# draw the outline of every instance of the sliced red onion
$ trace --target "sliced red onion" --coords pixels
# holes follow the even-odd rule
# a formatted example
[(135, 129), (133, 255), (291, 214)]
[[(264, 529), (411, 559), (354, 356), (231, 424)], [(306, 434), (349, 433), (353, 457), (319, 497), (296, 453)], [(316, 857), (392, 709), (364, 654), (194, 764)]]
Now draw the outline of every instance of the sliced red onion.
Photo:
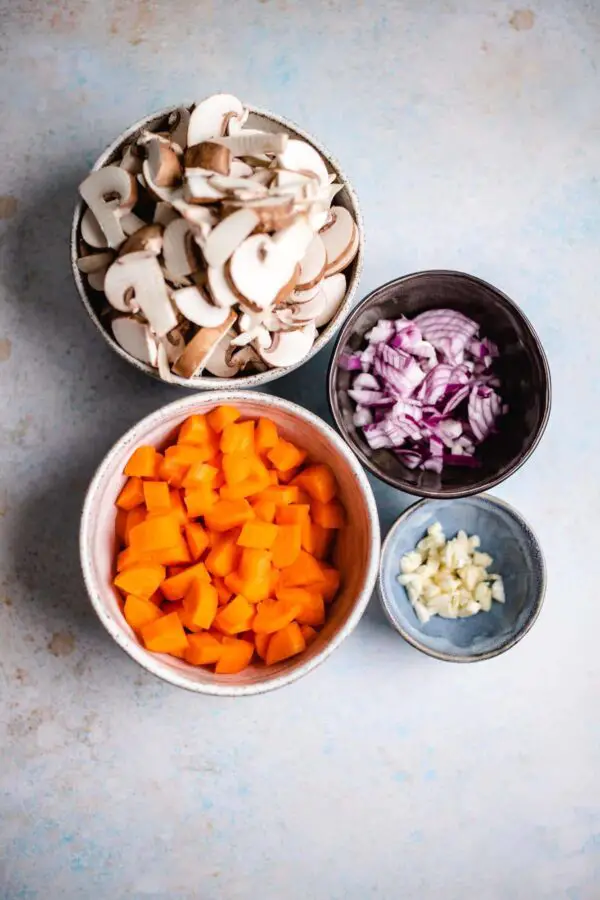
[(379, 320), (375, 326), (370, 331), (366, 333), (365, 337), (369, 343), (379, 343), (389, 341), (394, 335), (396, 330), (394, 320)]
[(357, 405), (353, 415), (353, 424), (357, 427), (362, 427), (369, 425), (373, 422), (373, 415), (370, 409), (359, 405)]
[(387, 396), (383, 392), (370, 390), (360, 389), (354, 390), (352, 389), (348, 391), (349, 396), (358, 404), (366, 407), (381, 406), (392, 406), (394, 402), (393, 397)]
[(422, 455), (417, 451), (405, 449), (396, 450), (397, 457), (411, 470), (419, 467), (422, 461)]
[(444, 395), (453, 372), (453, 367), (445, 364), (439, 364), (429, 371), (422, 384), (418, 393), (418, 398), (423, 402), (430, 404), (436, 404)]
[(374, 361), (377, 350), (377, 344), (370, 344), (362, 351), (361, 358), (361, 368), (363, 372), (368, 372), (372, 366)]
[(403, 416), (410, 416), (414, 420), (418, 422), (423, 418), (423, 408), (418, 400), (406, 400), (398, 399), (395, 403), (390, 413), (390, 416), (395, 418)]
[(353, 382), (353, 389), (364, 389), (378, 391), (382, 390), (378, 381), (371, 373), (362, 373), (357, 375)]
[(383, 380), (389, 393), (395, 398), (409, 398), (417, 387), (424, 379), (424, 374), (417, 364), (412, 358), (407, 356), (406, 362), (401, 370), (387, 363), (380, 357), (376, 358), (374, 364), (374, 373)]
[(467, 384), (460, 387), (451, 395), (443, 407), (442, 411), (444, 415), (447, 415), (457, 408), (463, 401), (467, 399), (470, 393), (471, 389), (470, 385)]

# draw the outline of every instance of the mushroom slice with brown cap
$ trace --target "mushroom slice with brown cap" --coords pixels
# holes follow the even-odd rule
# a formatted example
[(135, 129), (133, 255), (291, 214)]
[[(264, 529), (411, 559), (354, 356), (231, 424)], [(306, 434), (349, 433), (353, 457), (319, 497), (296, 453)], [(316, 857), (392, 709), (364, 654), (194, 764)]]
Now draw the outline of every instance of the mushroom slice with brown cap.
[(237, 248), (255, 229), (259, 220), (255, 212), (251, 209), (240, 209), (222, 220), (216, 227), (211, 230), (202, 247), (204, 257), (209, 267), (216, 267), (223, 265), (230, 257)]
[(229, 175), (231, 167), (231, 153), (228, 148), (218, 143), (210, 141), (204, 141), (199, 144), (188, 147), (185, 153), (184, 162), (186, 169), (195, 168), (200, 168), (225, 175)]
[(198, 287), (193, 286), (180, 289), (173, 293), (172, 298), (179, 312), (191, 322), (202, 327), (214, 327), (222, 324), (229, 317), (229, 310), (225, 308), (214, 305)]
[(173, 372), (183, 377), (189, 378), (202, 370), (215, 347), (221, 339), (230, 329), (236, 319), (236, 314), (230, 310), (228, 317), (222, 325), (212, 328), (201, 328), (188, 343), (182, 353), (173, 366)]
[(224, 192), (213, 185), (209, 177), (210, 173), (204, 173), (204, 170), (199, 170), (187, 169), (184, 190), (184, 198), (187, 202), (195, 204), (215, 203), (223, 199)]
[(264, 198), (241, 200), (229, 200), (223, 202), (223, 209), (226, 214), (239, 209), (251, 209), (255, 214), (258, 221), (255, 231), (266, 232), (278, 231), (290, 225), (295, 221), (297, 214), (294, 210), (294, 203), (292, 198), (264, 197)]
[(274, 240), (265, 235), (253, 235), (248, 238), (236, 249), (229, 262), (229, 272), (233, 285), (240, 295), (258, 308), (265, 308), (274, 302), (280, 290), (293, 278), (296, 265), (293, 255), (275, 244)]
[(180, 107), (169, 114), (167, 125), (172, 143), (176, 144), (182, 151), (187, 147), (187, 134), (189, 125), (190, 113), (186, 107)]
[(129, 237), (146, 225), (146, 222), (134, 213), (130, 211), (124, 214), (119, 216), (121, 226), (126, 236)]
[(329, 184), (329, 174), (325, 162), (317, 150), (305, 141), (293, 139), (289, 140), (284, 150), (278, 153), (278, 163), (284, 169), (299, 173), (314, 173), (323, 185)]
[(119, 251), (119, 257), (128, 253), (147, 250), (157, 256), (161, 253), (163, 245), (163, 227), (158, 224), (150, 224), (144, 226), (132, 234), (121, 247)]
[(240, 159), (232, 159), (229, 172), (230, 175), (237, 178), (246, 178), (252, 176), (254, 173), (252, 166)]
[(115, 317), (111, 324), (112, 332), (117, 343), (130, 355), (140, 361), (155, 367), (157, 363), (157, 345), (148, 326), (133, 317)]
[(217, 138), (217, 142), (228, 148), (233, 157), (259, 156), (263, 154), (281, 154), (289, 144), (289, 136), (285, 133), (277, 133), (245, 130), (233, 136)]
[(297, 323), (306, 324), (310, 322), (315, 322), (319, 315), (323, 313), (327, 301), (324, 293), (320, 288), (309, 301), (295, 305), (291, 308), (292, 316), (292, 320)]
[(250, 347), (238, 348), (231, 345), (232, 333), (228, 332), (216, 345), (207, 360), (205, 366), (206, 371), (215, 376), (222, 378), (232, 378), (244, 369), (248, 364), (256, 364), (258, 358), (255, 351)]
[(279, 231), (272, 237), (272, 242), (281, 255), (293, 260), (295, 264), (301, 262), (314, 238), (314, 234), (305, 216), (300, 216), (290, 226)]
[(142, 170), (143, 158), (140, 153), (139, 149), (135, 143), (132, 143), (127, 146), (120, 161), (119, 166), (129, 172), (131, 175), (136, 176), (141, 173)]
[(110, 251), (95, 253), (80, 257), (77, 261), (78, 268), (82, 273), (89, 274), (105, 269), (111, 264), (114, 258), (114, 254)]
[(92, 289), (99, 292), (104, 292), (104, 286), (106, 274), (108, 270), (108, 266), (90, 273), (87, 276), (88, 286)]
[(107, 240), (91, 209), (87, 208), (81, 219), (81, 236), (87, 245), (95, 249), (105, 249), (108, 245)]
[(315, 286), (321, 281), (326, 267), (327, 257), (325, 246), (318, 233), (313, 238), (308, 247), (304, 256), (300, 262), (300, 275), (296, 287), (297, 291), (307, 290)]
[(196, 104), (190, 115), (187, 134), (187, 146), (192, 146), (225, 133), (225, 128), (229, 126), (233, 118), (241, 119), (244, 115), (244, 107), (240, 100), (231, 94), (221, 93), (210, 96)]
[(155, 224), (159, 224), (165, 227), (173, 221), (178, 218), (178, 213), (176, 209), (168, 203), (164, 201), (159, 201), (156, 205), (153, 218)]
[(328, 220), (319, 233), (325, 245), (327, 256), (326, 276), (334, 274), (349, 265), (358, 250), (359, 237), (356, 225), (348, 210), (340, 206), (333, 206), (330, 211)]
[(167, 292), (167, 288), (156, 256), (148, 250), (128, 254), (118, 258), (109, 268), (105, 276), (104, 289), (108, 301), (113, 307), (122, 312), (132, 312), (140, 309), (147, 320), (152, 330), (159, 338), (177, 326), (177, 318)]
[(151, 185), (161, 188), (168, 187), (174, 187), (181, 183), (183, 172), (180, 157), (171, 145), (155, 137), (147, 142), (148, 156), (148, 170)]
[(193, 237), (192, 226), (184, 218), (179, 218), (170, 223), (164, 231), (163, 240), (163, 257), (165, 266), (169, 274), (175, 279), (188, 275), (199, 267), (198, 251), (195, 247)]
[(325, 278), (321, 284), (320, 289), (326, 300), (324, 307), (321, 313), (316, 317), (315, 322), (317, 328), (324, 327), (336, 314), (341, 306), (346, 295), (347, 285), (346, 277), (341, 271), (329, 277)]
[(108, 245), (116, 250), (125, 239), (125, 235), (119, 218), (118, 211), (131, 210), (137, 198), (137, 187), (136, 180), (126, 170), (116, 166), (107, 166), (91, 173), (79, 186), (79, 193), (93, 214), (106, 238)]
[(257, 348), (259, 355), (270, 367), (285, 367), (297, 364), (308, 355), (313, 345), (316, 332), (314, 324), (310, 323), (303, 328), (287, 331), (281, 331), (274, 334), (272, 343), (269, 348)]
[(210, 293), (215, 304), (224, 308), (229, 308), (237, 304), (239, 300), (238, 296), (233, 291), (225, 274), (225, 267), (223, 265), (215, 267), (209, 266), (207, 270), (207, 280)]

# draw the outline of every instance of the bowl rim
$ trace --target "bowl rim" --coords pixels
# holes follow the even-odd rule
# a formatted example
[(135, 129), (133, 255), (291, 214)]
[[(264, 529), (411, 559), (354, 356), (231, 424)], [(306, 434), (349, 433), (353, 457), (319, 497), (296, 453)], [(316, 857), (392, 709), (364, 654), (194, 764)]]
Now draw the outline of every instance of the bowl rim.
[[(119, 438), (106, 453), (92, 476), (86, 492), (81, 514), (79, 536), (79, 559), (85, 587), (90, 601), (101, 622), (118, 646), (136, 662), (161, 680), (196, 693), (219, 696), (249, 696), (274, 690), (296, 681), (323, 663), (354, 629), (360, 620), (375, 590), (380, 562), (381, 539), (378, 512), (372, 489), (365, 473), (349, 447), (331, 426), (318, 416), (294, 403), (277, 396), (253, 391), (211, 391), (182, 398), (161, 407), (138, 421)], [(117, 628), (102, 601), (92, 566), (86, 551), (90, 543), (97, 491), (105, 475), (115, 470), (114, 460), (125, 444), (139, 440), (138, 432), (175, 419), (179, 420), (192, 413), (199, 404), (205, 405), (247, 402), (264, 405), (266, 411), (274, 406), (315, 427), (345, 459), (362, 490), (362, 494), (371, 528), (371, 552), (363, 578), (364, 585), (344, 625), (313, 658), (271, 679), (243, 685), (226, 682), (211, 684), (190, 683), (183, 674), (175, 670), (164, 673), (160, 671), (154, 656), (136, 641)]]
[[(483, 279), (462, 271), (445, 269), (433, 269), (414, 272), (395, 278), (375, 288), (356, 304), (337, 336), (329, 362), (327, 376), (327, 390), (329, 407), (337, 428), (363, 464), (373, 475), (390, 486), (413, 496), (429, 499), (456, 499), (476, 495), (489, 490), (506, 480), (525, 464), (540, 443), (547, 426), (551, 410), (552, 395), (550, 366), (541, 341), (532, 324), (520, 307), (501, 290)], [(339, 351), (351, 327), (367, 303), (377, 297), (379, 293), (408, 281), (431, 275), (456, 276), (491, 289), (522, 321), (531, 334), (538, 352), (544, 376), (543, 412), (539, 426), (528, 448), (505, 472), (489, 478), (478, 485), (463, 488), (451, 487), (439, 490), (420, 487), (406, 483), (379, 470), (359, 445), (348, 435), (336, 400), (334, 383)]]
[[(78, 295), (89, 317), (109, 347), (124, 360), (137, 369), (157, 381), (197, 391), (202, 390), (228, 389), (243, 390), (269, 383), (301, 367), (330, 342), (342, 326), (349, 311), (352, 307), (364, 266), (364, 250), (365, 242), (363, 217), (356, 191), (336, 158), (323, 146), (321, 142), (288, 118), (250, 104), (245, 104), (245, 108), (251, 113), (265, 118), (290, 131), (313, 146), (335, 172), (337, 179), (347, 192), (358, 230), (359, 243), (352, 276), (348, 280), (345, 297), (334, 317), (317, 337), (309, 353), (297, 364), (280, 368), (275, 368), (259, 373), (227, 379), (207, 375), (195, 376), (189, 379), (173, 374), (169, 382), (161, 378), (157, 369), (130, 356), (114, 339), (98, 318), (89, 297), (87, 286), (77, 264), (81, 220), (84, 210), (83, 199), (76, 202), (71, 225), (70, 242), (71, 270)], [(113, 154), (129, 139), (148, 124), (166, 117), (175, 110), (194, 105), (190, 103), (171, 106), (147, 115), (128, 127), (102, 151), (89, 171), (96, 171), (105, 166)]]
[[(383, 584), (383, 563), (391, 542), (392, 535), (403, 525), (412, 514), (430, 503), (433, 498), (425, 498), (409, 506), (392, 524), (382, 544), (377, 582), (377, 589), (382, 608), (389, 622), (407, 643), (426, 655), (442, 661), (462, 664), (478, 662), (497, 657), (515, 646), (531, 629), (539, 616), (544, 602), (547, 584), (547, 569), (543, 551), (536, 533), (529, 523), (517, 509), (506, 501), (488, 493), (481, 493), (472, 498), (476, 501), (484, 500), (493, 506), (502, 508), (511, 516), (530, 534), (539, 555), (541, 576), (540, 587), (531, 612), (521, 629), (496, 648), (468, 657), (460, 657), (432, 649), (412, 636), (393, 614), (392, 607)], [(454, 499), (467, 499), (463, 497)]]

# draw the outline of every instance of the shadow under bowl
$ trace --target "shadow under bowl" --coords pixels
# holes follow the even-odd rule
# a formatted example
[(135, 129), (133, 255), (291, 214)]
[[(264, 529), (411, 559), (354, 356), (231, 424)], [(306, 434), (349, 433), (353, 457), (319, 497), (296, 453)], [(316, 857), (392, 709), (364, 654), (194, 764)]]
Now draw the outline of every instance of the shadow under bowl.
[[(378, 585), (382, 605), (391, 624), (414, 647), (431, 656), (450, 662), (473, 662), (495, 657), (516, 644), (531, 628), (539, 614), (544, 599), (546, 576), (543, 554), (535, 534), (519, 513), (503, 501), (488, 495), (450, 501), (424, 500), (415, 504), (396, 520), (383, 544)], [(440, 523), (447, 539), (453, 538), (461, 528), (470, 536), (479, 535), (481, 542), (481, 551), (488, 553), (494, 560), (488, 571), (503, 576), (506, 603), (494, 602), (489, 612), (480, 612), (468, 618), (448, 619), (435, 615), (425, 624), (421, 623), (413, 609), (405, 589), (398, 581), (401, 557), (413, 549), (435, 522)]]
[[(489, 489), (505, 480), (527, 460), (538, 444), (545, 430), (551, 408), (551, 387), (549, 366), (541, 343), (531, 324), (516, 304), (494, 286), (474, 276), (454, 271), (432, 270), (404, 276), (379, 287), (362, 300), (348, 318), (337, 340), (330, 364), (328, 382), (329, 402), (336, 424), (363, 464), (375, 475), (392, 486), (413, 495), (440, 499), (473, 495)], [(495, 370), (501, 381), (500, 394), (510, 410), (500, 421), (497, 433), (487, 438), (478, 455), (481, 461), (480, 468), (445, 467), (442, 474), (409, 468), (390, 450), (371, 450), (358, 427), (353, 424), (354, 403), (348, 394), (355, 373), (346, 371), (339, 365), (341, 356), (363, 348), (365, 334), (381, 319), (412, 318), (428, 309), (451, 308), (459, 311), (479, 323), (481, 335), (489, 338), (499, 346), (500, 356), (495, 362)]]

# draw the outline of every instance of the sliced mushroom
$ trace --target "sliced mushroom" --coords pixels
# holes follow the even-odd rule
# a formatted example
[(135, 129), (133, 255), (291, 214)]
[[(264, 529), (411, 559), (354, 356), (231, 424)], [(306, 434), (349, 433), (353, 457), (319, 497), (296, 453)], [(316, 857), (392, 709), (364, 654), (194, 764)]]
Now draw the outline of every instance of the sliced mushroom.
[(231, 127), (232, 118), (242, 119), (244, 115), (244, 107), (240, 100), (230, 94), (221, 93), (207, 98), (196, 105), (190, 115), (187, 134), (187, 146), (191, 146), (224, 134), (227, 127)]
[(182, 199), (175, 200), (173, 206), (177, 211), (190, 225), (200, 227), (207, 226), (208, 230), (216, 225), (218, 221), (215, 211), (205, 206), (191, 204)]
[(218, 143), (210, 141), (204, 141), (199, 144), (188, 147), (185, 153), (184, 161), (186, 169), (193, 168), (201, 168), (229, 176), (231, 167), (231, 153), (228, 148)]
[(146, 226), (146, 222), (134, 213), (132, 212), (126, 212), (125, 214), (119, 216), (121, 226), (126, 236), (128, 237), (132, 235), (140, 229)]
[(222, 265), (215, 267), (209, 266), (207, 270), (207, 277), (209, 290), (214, 302), (219, 306), (225, 308), (229, 308), (237, 304), (240, 299), (232, 289), (225, 272), (225, 267)]
[(120, 167), (128, 171), (131, 175), (136, 176), (141, 173), (142, 169), (143, 159), (135, 143), (131, 143), (126, 148), (119, 163)]
[(222, 134), (227, 135), (231, 135), (238, 134), (243, 129), (244, 131), (249, 130), (244, 128), (249, 116), (249, 110), (245, 107), (241, 116), (231, 113), (228, 116), (223, 128)]
[(122, 312), (133, 312), (140, 308), (153, 331), (159, 338), (177, 326), (177, 320), (157, 258), (148, 250), (128, 254), (118, 258), (109, 268), (106, 274), (104, 289), (108, 301), (113, 307)]
[(154, 213), (154, 223), (159, 224), (165, 227), (173, 221), (178, 218), (178, 212), (168, 203), (160, 200), (156, 205)]
[(175, 291), (172, 296), (174, 303), (181, 314), (191, 322), (202, 327), (214, 327), (222, 324), (229, 317), (229, 310), (213, 304), (197, 286), (192, 286)]
[(295, 305), (291, 309), (293, 321), (298, 323), (307, 324), (316, 320), (324, 311), (327, 301), (324, 292), (319, 288), (312, 298), (306, 302)]
[(117, 249), (126, 238), (117, 212), (131, 210), (137, 198), (137, 187), (136, 180), (126, 170), (116, 166), (108, 166), (91, 173), (79, 186), (79, 193), (93, 214), (106, 238), (108, 246)]
[(259, 221), (258, 217), (252, 209), (241, 209), (222, 220), (209, 234), (203, 245), (203, 254), (208, 266), (215, 267), (222, 266), (231, 256), (240, 244), (253, 232)]
[(276, 333), (269, 349), (257, 348), (259, 355), (270, 366), (280, 368), (295, 365), (307, 356), (313, 345), (316, 332), (314, 324), (310, 323), (303, 328), (291, 331), (281, 331)]
[(161, 253), (163, 245), (163, 226), (156, 224), (152, 224), (144, 226), (131, 235), (120, 248), (119, 253), (119, 257), (128, 253), (147, 250), (157, 256)]
[(284, 150), (278, 153), (278, 163), (282, 168), (299, 173), (312, 173), (317, 176), (321, 184), (325, 185), (329, 184), (329, 174), (325, 163), (319, 152), (305, 141), (293, 139), (289, 140)]
[(224, 193), (215, 187), (208, 176), (210, 173), (204, 174), (202, 170), (186, 169), (186, 180), (184, 188), (184, 199), (190, 203), (197, 204), (214, 203), (223, 199)]
[(245, 199), (259, 198), (267, 195), (267, 188), (252, 179), (221, 175), (215, 173), (210, 175), (210, 182), (213, 187), (219, 190), (224, 194), (232, 194), (240, 198)]
[(278, 231), (293, 224), (297, 216), (292, 198), (265, 197), (257, 199), (223, 201), (223, 209), (226, 214), (242, 208), (252, 210), (257, 217), (258, 223), (255, 230), (262, 233)]
[(234, 177), (239, 178), (244, 178), (252, 176), (254, 173), (252, 166), (239, 159), (231, 159), (229, 174)]
[(172, 383), (174, 379), (171, 372), (167, 350), (165, 345), (162, 340), (157, 346), (157, 366), (160, 378), (167, 383)]
[(87, 276), (88, 286), (92, 289), (99, 292), (104, 292), (104, 286), (106, 274), (108, 270), (108, 266), (88, 274)]
[(358, 250), (359, 240), (359, 234), (357, 226), (348, 210), (340, 206), (333, 206), (330, 211), (328, 220), (319, 233), (325, 245), (327, 256), (326, 276), (332, 275), (347, 267), (354, 258)]
[(222, 325), (212, 328), (201, 328), (194, 336), (186, 346), (183, 352), (174, 365), (172, 371), (183, 377), (190, 378), (200, 371), (205, 365), (216, 345), (229, 330), (236, 319), (236, 314), (230, 310), (228, 317)]
[(81, 257), (77, 261), (78, 268), (82, 273), (89, 274), (105, 269), (112, 263), (114, 256), (113, 252), (107, 251), (106, 252), (94, 253)]
[(246, 331), (242, 331), (231, 340), (231, 345), (235, 347), (242, 347), (247, 346), (254, 342), (256, 346), (263, 348), (268, 348), (272, 342), (271, 336), (267, 328), (264, 325), (260, 324)]
[(163, 257), (165, 266), (170, 275), (175, 279), (188, 275), (197, 269), (199, 265), (198, 251), (195, 247), (191, 225), (184, 218), (179, 218), (170, 223), (164, 231), (163, 240)]
[(308, 247), (305, 254), (300, 263), (300, 273), (296, 288), (299, 291), (310, 289), (319, 283), (323, 276), (327, 262), (327, 256), (325, 246), (318, 233), (313, 238)]
[(321, 328), (333, 319), (343, 302), (346, 295), (347, 285), (346, 276), (341, 272), (324, 279), (321, 285), (321, 290), (326, 300), (326, 302), (322, 312), (316, 317), (315, 324), (317, 328)]
[(148, 168), (151, 184), (159, 188), (174, 187), (181, 183), (183, 172), (180, 157), (171, 145), (164, 143), (160, 140), (155, 139), (148, 142)]
[(233, 157), (248, 156), (254, 156), (264, 154), (280, 154), (284, 152), (289, 142), (289, 136), (285, 133), (275, 133), (256, 131), (244, 130), (234, 136), (218, 138), (218, 142), (229, 149)]
[(169, 115), (168, 122), (168, 127), (171, 141), (175, 144), (183, 151), (187, 145), (187, 134), (189, 125), (190, 113), (187, 108), (182, 107), (175, 110)]
[[(173, 363), (181, 354), (185, 347), (185, 339), (182, 333), (183, 325), (179, 325), (176, 328), (166, 334), (160, 341), (165, 348), (169, 363)], [(189, 329), (193, 326), (184, 326)]]
[(274, 306), (279, 307), (288, 303), (290, 298), (296, 287), (300, 272), (300, 267), (297, 263), (291, 277), (287, 283), (283, 286), (275, 297)]
[(292, 225), (280, 231), (272, 237), (272, 242), (275, 246), (281, 255), (286, 257), (294, 262), (294, 265), (303, 259), (314, 237), (314, 234), (308, 223), (306, 217), (302, 216), (297, 218)]
[(105, 249), (108, 245), (106, 238), (92, 211), (88, 208), (84, 213), (81, 220), (81, 236), (87, 245), (95, 249)]
[(118, 344), (130, 355), (140, 361), (155, 367), (157, 363), (157, 345), (148, 326), (133, 317), (116, 317), (111, 324), (114, 337)]
[(266, 187), (270, 187), (275, 177), (275, 173), (272, 169), (265, 167), (257, 168), (251, 176), (248, 176), (248, 179), (263, 185)]
[(274, 240), (264, 235), (252, 235), (243, 242), (234, 253), (229, 262), (229, 272), (233, 285), (243, 298), (259, 308), (265, 308), (273, 303), (281, 289), (286, 286), (294, 274), (296, 261), (290, 253), (275, 244)]

